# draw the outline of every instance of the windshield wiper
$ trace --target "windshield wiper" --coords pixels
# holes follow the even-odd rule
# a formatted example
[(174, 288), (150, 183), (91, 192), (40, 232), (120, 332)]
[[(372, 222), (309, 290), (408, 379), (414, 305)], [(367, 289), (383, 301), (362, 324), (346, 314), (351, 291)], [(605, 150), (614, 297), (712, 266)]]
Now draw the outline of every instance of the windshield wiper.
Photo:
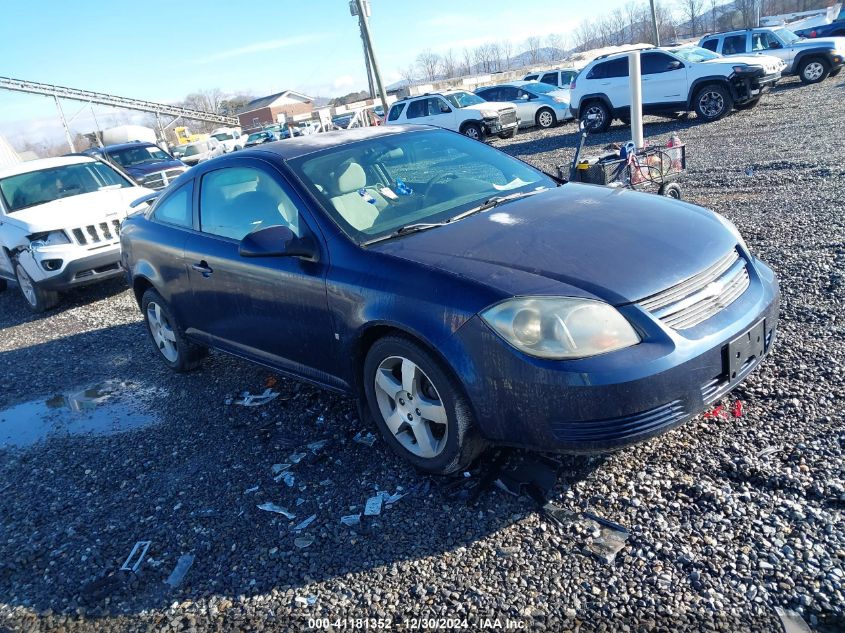
[(496, 196), (489, 198), (479, 205), (450, 218), (447, 222), (452, 222), (460, 220), (473, 214), (491, 209), (510, 201), (537, 194), (546, 189), (545, 187), (531, 191), (517, 192), (512, 194)]
[(364, 246), (401, 236), (434, 228), (447, 224), (449, 220), (443, 222), (429, 223), (417, 223), (400, 226), (400, 227), (390, 233), (380, 237), (367, 241), (363, 243)]

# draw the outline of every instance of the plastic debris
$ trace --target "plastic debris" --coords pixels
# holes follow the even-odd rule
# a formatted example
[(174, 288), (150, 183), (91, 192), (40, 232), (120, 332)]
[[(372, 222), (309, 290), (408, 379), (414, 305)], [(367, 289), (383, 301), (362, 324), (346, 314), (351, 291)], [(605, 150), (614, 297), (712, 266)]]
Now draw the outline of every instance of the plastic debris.
[(745, 169), (745, 175), (749, 177), (753, 177), (754, 175), (754, 169), (750, 166)]
[(705, 419), (727, 419), (727, 413), (725, 410), (724, 406), (720, 404), (707, 411), (703, 413), (702, 417)]
[(301, 498), (297, 498), (295, 504), (297, 506), (299, 506), (305, 503), (305, 499), (300, 497)]
[(591, 541), (587, 546), (587, 550), (599, 559), (608, 564), (613, 562), (617, 554), (623, 547), (629, 536), (629, 532), (625, 528), (620, 525), (588, 513), (583, 513), (588, 526), (593, 527), (589, 524), (591, 523), (598, 527), (598, 536), (593, 532), (594, 535)]
[(319, 451), (326, 446), (330, 441), (326, 439), (322, 439), (324, 440), (319, 440), (308, 444), (306, 447), (310, 450), (315, 453)]
[(302, 549), (309, 547), (315, 540), (313, 536), (308, 535), (306, 536), (298, 537), (294, 539), (294, 543), (297, 548)]
[(258, 508), (265, 511), (280, 514), (284, 516), (289, 519), (294, 519), (296, 515), (290, 512), (286, 509), (274, 503), (270, 502), (266, 502), (257, 506)]
[(775, 607), (775, 611), (781, 621), (784, 633), (813, 633), (810, 628), (799, 614), (792, 610), (786, 610), (780, 607)]
[(259, 484), (255, 486), (245, 490), (244, 493), (245, 494), (249, 494), (258, 491), (260, 488)]
[(297, 532), (305, 529), (312, 523), (316, 520), (317, 516), (316, 514), (312, 514), (312, 515), (306, 518), (292, 529)]
[(182, 582), (193, 563), (195, 558), (193, 554), (184, 554), (179, 558), (175, 567), (165, 582), (167, 584), (174, 588), (179, 586)]
[(280, 463), (272, 465), (272, 472), (274, 476), (279, 474), (288, 469), (293, 465), (289, 463)]
[(361, 514), (354, 514), (352, 515), (346, 515), (341, 517), (340, 522), (345, 525), (350, 526), (356, 526), (360, 524)]
[(278, 380), (275, 376), (271, 375), (265, 379), (265, 387), (270, 388), (274, 387), (278, 384)]
[(758, 458), (762, 458), (779, 452), (784, 449), (781, 447), (771, 446), (763, 449), (758, 452), (757, 455)]
[(317, 597), (313, 595), (310, 595), (306, 597), (300, 596), (296, 596), (294, 601), (298, 604), (305, 606), (310, 606), (316, 603)]
[(234, 401), (234, 404), (249, 407), (254, 407), (263, 405), (271, 401), (280, 395), (279, 393), (267, 387), (263, 393), (259, 394), (250, 394), (249, 392), (245, 392), (240, 399)]
[(743, 405), (741, 401), (737, 400), (734, 404), (731, 413), (733, 417), (738, 418), (742, 417), (743, 413)]
[(133, 547), (128, 557), (120, 568), (120, 570), (125, 571), (137, 572), (144, 559), (151, 544), (151, 541), (137, 541)]
[(364, 434), (360, 431), (353, 437), (353, 441), (372, 447), (376, 441), (376, 437), (369, 431)]
[(281, 476), (281, 478), (288, 487), (293, 487), (295, 482), (295, 476), (290, 472), (284, 472)]
[(325, 419), (324, 415), (320, 414), (316, 420), (316, 425), (321, 426), (325, 425)]
[(371, 516), (380, 515), (382, 508), (383, 498), (380, 493), (368, 499), (365, 505), (364, 514), (366, 516)]

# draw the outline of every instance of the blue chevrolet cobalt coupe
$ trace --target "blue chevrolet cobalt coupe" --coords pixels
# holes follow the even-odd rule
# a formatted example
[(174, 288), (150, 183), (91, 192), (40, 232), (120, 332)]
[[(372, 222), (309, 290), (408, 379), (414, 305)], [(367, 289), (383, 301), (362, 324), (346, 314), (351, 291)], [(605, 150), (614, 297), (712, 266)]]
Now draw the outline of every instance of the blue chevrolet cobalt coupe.
[(490, 443), (559, 451), (606, 451), (648, 438), (690, 419), (743, 380), (772, 348), (778, 316), (779, 290), (772, 271), (752, 255), (734, 225), (716, 213), (668, 198), (624, 190), (562, 182), (491, 147), (449, 131), (419, 126), (390, 126), (299, 137), (220, 157), (195, 167), (172, 184), (147, 211), (127, 218), (121, 232), (123, 262), (159, 357), (175, 371), (192, 370), (211, 347), (357, 398), (362, 419), (373, 418), (391, 448), (423, 471), (445, 474), (465, 467)]

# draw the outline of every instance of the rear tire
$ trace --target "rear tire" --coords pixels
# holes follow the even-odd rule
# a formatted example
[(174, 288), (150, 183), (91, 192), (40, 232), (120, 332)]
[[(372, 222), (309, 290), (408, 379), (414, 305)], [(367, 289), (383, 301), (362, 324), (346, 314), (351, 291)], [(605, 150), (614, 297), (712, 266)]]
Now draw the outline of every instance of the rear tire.
[(701, 88), (696, 94), (694, 100), (694, 106), (697, 116), (708, 122), (718, 120), (730, 113), (733, 107), (733, 99), (727, 87), (719, 84), (710, 84)]
[(169, 308), (158, 292), (151, 288), (143, 294), (141, 305), (142, 312), (149, 336), (161, 359), (173, 370), (177, 372), (184, 372), (192, 370), (198, 367), (202, 359), (208, 352), (207, 348), (193, 343), (186, 338), (182, 329), (172, 316)]
[(547, 129), (553, 127), (557, 122), (554, 112), (548, 108), (540, 108), (535, 115), (535, 124), (542, 129)]
[(668, 197), (679, 200), (682, 199), (681, 188), (677, 183), (665, 183), (660, 186), (658, 193), (660, 195)]
[(389, 336), (377, 341), (369, 351), (364, 362), (363, 379), (368, 408), (388, 446), (398, 455), (419, 469), (427, 473), (443, 475), (467, 469), (485, 448), (485, 443), (478, 432), (468, 403), (458, 383), (427, 350), (414, 341), (400, 336)]
[[(593, 133), (602, 133), (608, 130), (612, 121), (611, 114), (607, 105), (603, 101), (597, 100), (586, 102), (579, 113), (581, 120), (585, 121), (586, 128)], [(589, 116), (594, 116), (596, 119), (590, 120)]]
[(59, 292), (48, 290), (39, 287), (31, 278), (19, 262), (15, 262), (15, 270), (18, 286), (25, 301), (33, 313), (43, 313), (55, 307), (59, 302)]
[(484, 142), (484, 133), (480, 125), (476, 123), (466, 123), (461, 129), (461, 133), (466, 136), (475, 140)]
[(736, 103), (734, 106), (736, 110), (750, 110), (756, 107), (759, 103), (761, 99), (759, 97), (753, 100), (740, 104)]
[(810, 84), (819, 83), (828, 77), (830, 73), (830, 65), (824, 58), (818, 57), (812, 57), (801, 62), (799, 70), (799, 77), (802, 83), (806, 85)]

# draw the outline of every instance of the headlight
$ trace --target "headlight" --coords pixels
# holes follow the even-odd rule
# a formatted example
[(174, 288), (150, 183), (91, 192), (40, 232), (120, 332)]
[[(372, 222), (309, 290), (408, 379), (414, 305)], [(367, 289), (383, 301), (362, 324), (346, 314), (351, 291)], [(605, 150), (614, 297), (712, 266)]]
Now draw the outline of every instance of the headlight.
[(499, 116), (499, 112), (494, 110), (480, 110), (480, 112), (483, 118), (496, 118)]
[(733, 66), (733, 71), (737, 73), (743, 73), (751, 71), (759, 70), (763, 70), (763, 67), (760, 65), (751, 65), (743, 64), (739, 65)]
[(746, 252), (750, 253), (750, 251), (742, 236), (737, 228), (731, 221), (719, 214), (714, 212), (715, 215), (727, 230), (731, 232), (739, 244)]
[(41, 233), (29, 236), (31, 241), (30, 246), (33, 250), (37, 250), (42, 247), (62, 245), (71, 243), (70, 240), (63, 231), (50, 231), (52, 232)]
[(628, 321), (612, 306), (595, 300), (561, 297), (549, 297), (529, 298), (508, 299), (481, 312), (482, 319), (512, 346), (529, 355), (549, 359), (578, 359), (614, 351), (638, 344), (642, 340)]

